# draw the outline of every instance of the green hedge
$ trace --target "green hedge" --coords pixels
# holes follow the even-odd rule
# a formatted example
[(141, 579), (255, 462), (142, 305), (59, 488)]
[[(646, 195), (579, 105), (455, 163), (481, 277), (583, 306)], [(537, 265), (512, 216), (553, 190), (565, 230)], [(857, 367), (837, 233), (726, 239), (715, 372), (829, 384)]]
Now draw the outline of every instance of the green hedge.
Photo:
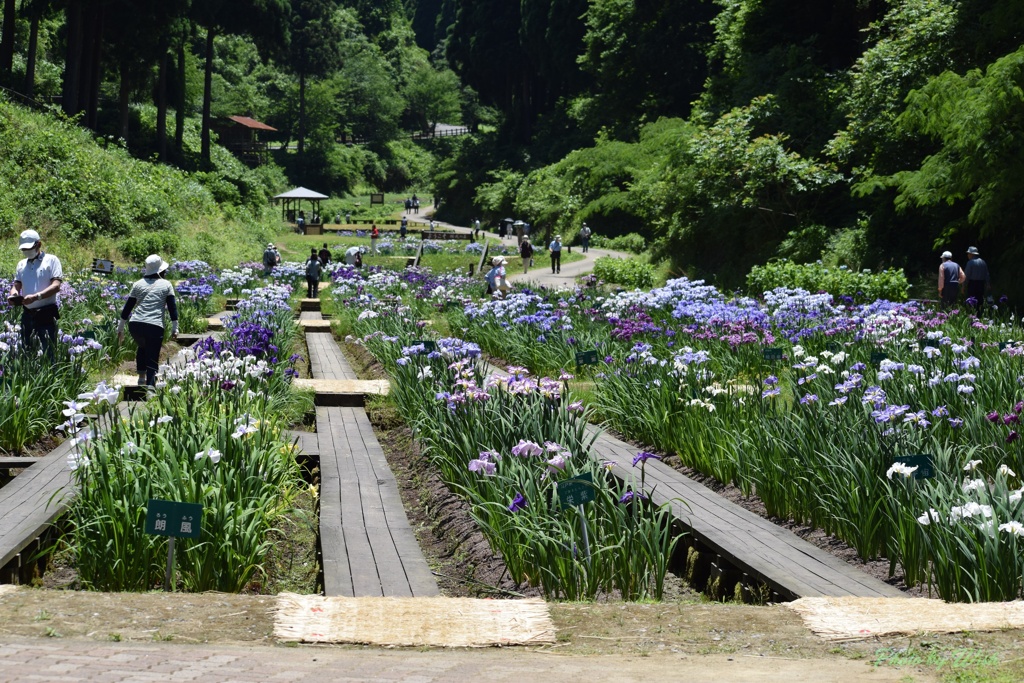
[(654, 269), (650, 264), (636, 259), (626, 259), (611, 257), (602, 257), (595, 260), (593, 273), (596, 277), (605, 282), (636, 288), (651, 288), (654, 284)]
[(753, 267), (747, 277), (747, 285), (750, 295), (757, 296), (778, 287), (800, 288), (812, 292), (825, 291), (837, 297), (847, 296), (858, 303), (882, 299), (894, 301), (903, 301), (907, 299), (910, 286), (902, 269), (888, 269), (875, 273), (867, 269), (857, 272), (844, 266), (826, 267), (821, 262), (802, 264), (783, 259), (760, 266)]

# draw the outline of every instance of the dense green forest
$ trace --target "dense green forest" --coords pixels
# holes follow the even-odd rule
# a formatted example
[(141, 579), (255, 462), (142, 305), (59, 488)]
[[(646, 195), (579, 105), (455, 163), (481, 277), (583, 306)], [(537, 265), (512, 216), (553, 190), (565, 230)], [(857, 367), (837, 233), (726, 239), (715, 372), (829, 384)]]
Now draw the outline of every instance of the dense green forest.
[[(362, 185), (387, 190), (426, 189), (442, 199), (441, 217), (456, 221), (514, 215), (569, 238), (585, 220), (599, 236), (637, 234), (677, 271), (737, 286), (752, 265), (778, 257), (858, 268), (896, 266), (929, 277), (946, 247), (959, 256), (975, 244), (990, 261), (1000, 289), (1022, 288), (1010, 274), (1021, 255), (1020, 222), (1024, 201), (1015, 173), (1024, 160), (1024, 4), (1017, 0), (334, 0), (0, 0), (4, 6), (0, 47), (0, 84), (37, 100), (58, 102), (62, 113), (138, 157), (172, 164), (212, 187), (218, 202), (251, 192), (252, 184), (218, 163), (212, 122), (231, 114), (251, 116), (278, 129), (272, 167), (255, 172), (267, 192), (288, 181), (340, 195)], [(409, 135), (441, 122), (467, 125), (474, 134), (419, 142)]]

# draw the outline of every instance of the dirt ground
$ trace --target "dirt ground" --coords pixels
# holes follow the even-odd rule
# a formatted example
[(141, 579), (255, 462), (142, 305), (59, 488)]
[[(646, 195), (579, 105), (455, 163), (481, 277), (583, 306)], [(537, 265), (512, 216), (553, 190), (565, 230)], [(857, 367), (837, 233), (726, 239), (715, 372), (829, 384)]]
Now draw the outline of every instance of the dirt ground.
[[(654, 604), (622, 603), (551, 603), (550, 610), (558, 632), (556, 644), (513, 650), (561, 656), (627, 658), (653, 670), (664, 670), (666, 661), (682, 661), (702, 670), (728, 672), (728, 680), (737, 680), (744, 671), (760, 671), (766, 680), (853, 680), (915, 681), (1022, 680), (1020, 631), (911, 638), (875, 639), (840, 645), (824, 642), (804, 628), (798, 617), (781, 605), (763, 607), (692, 600)], [(104, 642), (169, 643), (270, 647), (278, 645), (272, 636), (274, 597), (268, 596), (151, 593), (120, 594), (23, 588), (0, 596), (0, 642), (64, 638)], [(357, 645), (338, 645), (330, 648), (367, 649)]]

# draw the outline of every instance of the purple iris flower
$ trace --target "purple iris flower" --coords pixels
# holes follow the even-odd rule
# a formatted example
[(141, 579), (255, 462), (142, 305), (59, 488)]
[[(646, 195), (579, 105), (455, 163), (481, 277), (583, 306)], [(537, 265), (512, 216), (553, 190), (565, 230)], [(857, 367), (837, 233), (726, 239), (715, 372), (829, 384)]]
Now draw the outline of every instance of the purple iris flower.
[(525, 509), (528, 505), (526, 498), (521, 493), (517, 492), (512, 502), (508, 507), (509, 511), (514, 513)]
[(652, 459), (661, 460), (661, 456), (648, 452), (640, 452), (632, 459), (632, 466), (636, 467), (639, 464), (644, 464), (647, 460)]

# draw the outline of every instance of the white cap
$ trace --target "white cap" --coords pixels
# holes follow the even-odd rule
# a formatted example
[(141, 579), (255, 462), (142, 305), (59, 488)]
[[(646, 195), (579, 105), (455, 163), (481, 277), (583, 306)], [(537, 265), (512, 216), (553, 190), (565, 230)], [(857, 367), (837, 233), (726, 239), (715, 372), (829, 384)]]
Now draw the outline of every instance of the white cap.
[(168, 268), (168, 264), (161, 259), (160, 255), (152, 254), (145, 259), (144, 276), (154, 275)]
[(942, 252), (941, 257), (943, 259), (950, 259), (952, 258), (952, 254), (949, 250)]
[(561, 241), (561, 235), (557, 235), (553, 238), (557, 241)]
[(40, 235), (34, 230), (29, 229), (20, 233), (19, 242), (19, 249), (31, 249), (37, 242), (41, 241)]
[(492, 260), (492, 265), (496, 266), (506, 262), (504, 258), (500, 256), (495, 256)]

